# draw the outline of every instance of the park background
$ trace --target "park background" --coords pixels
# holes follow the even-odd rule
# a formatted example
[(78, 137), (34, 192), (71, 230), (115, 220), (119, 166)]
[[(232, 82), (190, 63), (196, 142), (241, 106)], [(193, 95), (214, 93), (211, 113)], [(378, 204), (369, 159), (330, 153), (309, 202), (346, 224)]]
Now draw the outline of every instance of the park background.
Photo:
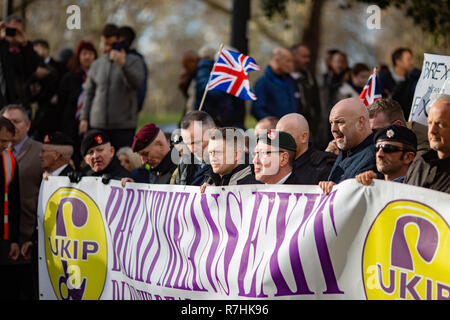
[[(421, 69), (423, 60), (423, 52), (450, 55), (449, 33), (450, 27), (449, 19), (450, 13), (448, 0), (417, 1), (413, 0), (375, 1), (353, 0), (131, 0), (3, 0), (2, 18), (11, 13), (24, 15), (26, 19), (25, 31), (29, 40), (44, 38), (49, 42), (52, 57), (57, 58), (59, 51), (66, 47), (75, 48), (79, 40), (90, 40), (99, 48), (101, 30), (107, 22), (132, 26), (138, 35), (134, 45), (145, 58), (150, 72), (146, 101), (139, 117), (138, 129), (147, 123), (153, 122), (159, 125), (167, 125), (180, 122), (184, 100), (178, 88), (178, 79), (181, 68), (180, 60), (183, 52), (190, 49), (196, 51), (205, 45), (219, 48), (220, 44), (231, 45), (232, 36), (246, 39), (247, 52), (263, 68), (268, 64), (273, 48), (279, 46), (289, 47), (301, 41), (311, 47), (315, 75), (318, 81), (325, 70), (324, 59), (327, 49), (338, 48), (347, 54), (350, 66), (359, 62), (366, 63), (372, 68), (381, 63), (391, 65), (391, 52), (400, 46), (412, 48), (416, 67)], [(80, 9), (80, 29), (71, 30), (67, 29), (67, 21), (70, 16), (66, 8), (76, 4)], [(242, 8), (248, 6), (248, 21), (244, 22), (243, 29), (237, 30), (232, 22), (242, 18)], [(245, 124), (247, 128), (253, 127), (256, 121), (249, 113), (250, 103), (246, 102), (247, 114)], [(374, 12), (367, 9), (374, 4), (379, 11), (378, 28), (373, 28)], [(263, 71), (249, 74), (252, 87)]]

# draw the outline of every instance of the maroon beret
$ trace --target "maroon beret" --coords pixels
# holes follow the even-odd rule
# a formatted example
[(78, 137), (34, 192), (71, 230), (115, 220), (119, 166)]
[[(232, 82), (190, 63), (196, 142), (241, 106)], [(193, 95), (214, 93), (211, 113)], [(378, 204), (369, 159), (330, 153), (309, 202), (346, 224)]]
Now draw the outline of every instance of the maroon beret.
[(132, 146), (132, 150), (136, 153), (144, 149), (155, 140), (160, 130), (156, 125), (152, 124), (149, 124), (145, 126), (135, 135)]

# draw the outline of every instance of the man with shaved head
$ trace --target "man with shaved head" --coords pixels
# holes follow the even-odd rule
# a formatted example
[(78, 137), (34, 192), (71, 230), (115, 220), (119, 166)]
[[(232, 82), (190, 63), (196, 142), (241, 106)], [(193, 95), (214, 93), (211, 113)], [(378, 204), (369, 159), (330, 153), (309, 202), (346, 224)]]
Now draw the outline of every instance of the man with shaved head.
[(337, 146), (341, 151), (331, 171), (327, 181), (321, 181), (319, 185), (325, 193), (331, 192), (333, 185), (339, 183), (344, 180), (353, 178), (357, 175), (368, 170), (373, 170), (382, 179), (382, 175), (377, 171), (376, 164), (376, 155), (374, 149), (373, 139), (374, 135), (370, 127), (368, 110), (362, 103), (359, 98), (350, 98), (339, 101), (332, 109), (330, 113), (329, 119), (331, 126), (331, 132), (336, 142)]
[(294, 86), (290, 78), (290, 73), (294, 68), (292, 55), (290, 51), (284, 48), (278, 47), (273, 50), (271, 59), (269, 64), (265, 69), (263, 76), (256, 82), (254, 90), (257, 100), (253, 102), (251, 110), (252, 114), (258, 121), (266, 117), (271, 116), (279, 118), (289, 113), (297, 112), (297, 107), (294, 95)]
[(297, 145), (296, 157), (294, 163), (293, 175), (295, 175), (298, 184), (307, 185), (315, 185), (322, 181), (327, 179), (337, 156), (331, 153), (317, 150), (309, 141), (310, 132), (309, 125), (304, 116), (297, 113), (291, 113), (281, 118), (276, 127), (277, 130), (286, 132), (292, 135)]

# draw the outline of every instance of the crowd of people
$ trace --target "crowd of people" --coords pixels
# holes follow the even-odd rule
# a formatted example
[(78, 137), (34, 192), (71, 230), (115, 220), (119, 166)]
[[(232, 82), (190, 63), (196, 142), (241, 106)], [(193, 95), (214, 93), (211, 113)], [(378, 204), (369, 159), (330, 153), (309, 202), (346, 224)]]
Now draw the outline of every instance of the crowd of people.
[(254, 91), (258, 99), (251, 105), (251, 113), (259, 121), (254, 129), (245, 131), (236, 102), (237, 98), (221, 91), (210, 91), (206, 97), (203, 110), (198, 110), (214, 61), (214, 51), (203, 48), (198, 52), (188, 51), (183, 55), (179, 86), (186, 99), (179, 130), (168, 136), (157, 124), (147, 124), (136, 133), (137, 119), (146, 95), (148, 72), (144, 58), (131, 46), (136, 36), (132, 28), (107, 24), (102, 31), (99, 52), (91, 42), (81, 41), (73, 53), (66, 48), (57, 62), (49, 56), (49, 43), (41, 38), (32, 42), (27, 40), (20, 17), (11, 17), (0, 24), (0, 103), (0, 144), (3, 162), (0, 192), (6, 196), (0, 210), (0, 281), (2, 285), (0, 299), (37, 299), (37, 204), (41, 182), (52, 176), (67, 176), (71, 183), (78, 183), (85, 177), (98, 177), (106, 184), (119, 179), (124, 189), (130, 182), (195, 186), (203, 193), (213, 186), (262, 184), (317, 185), (326, 193), (330, 193), (335, 185), (352, 178), (367, 186), (375, 179), (404, 183), (450, 193), (450, 96), (442, 95), (433, 103), (428, 116), (428, 127), (407, 121), (418, 76), (413, 66), (411, 50), (402, 48), (392, 54), (392, 69), (384, 66), (379, 69), (383, 97), (367, 107), (360, 101), (359, 95), (371, 72), (366, 64), (358, 63), (349, 69), (346, 54), (338, 50), (329, 50), (327, 56), (327, 71), (319, 85), (310, 69), (310, 53), (308, 47), (298, 44), (289, 49), (274, 48), (270, 62), (254, 86)]

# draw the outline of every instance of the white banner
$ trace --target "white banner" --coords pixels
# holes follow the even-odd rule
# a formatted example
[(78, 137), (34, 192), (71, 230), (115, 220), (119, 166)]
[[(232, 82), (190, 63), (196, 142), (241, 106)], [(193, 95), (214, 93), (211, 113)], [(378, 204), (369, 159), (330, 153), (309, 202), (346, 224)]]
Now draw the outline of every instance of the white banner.
[(436, 99), (436, 96), (440, 94), (450, 94), (450, 56), (430, 54), (425, 53), (421, 75), (416, 87), (410, 115), (409, 116), (409, 121), (417, 122), (427, 126), (427, 120), (430, 107)]
[(351, 180), (341, 183), (326, 197), (317, 186), (267, 186), (209, 187), (203, 196), (197, 187), (132, 184), (123, 189), (117, 180), (105, 185), (97, 178), (85, 178), (77, 185), (71, 184), (67, 178), (51, 178), (41, 185), (38, 216), (39, 238), (39, 271), (41, 299), (105, 299), (109, 300), (152, 299), (158, 300), (183, 299), (441, 299), (450, 299), (450, 195), (417, 187), (379, 181), (368, 187), (362, 186)]

